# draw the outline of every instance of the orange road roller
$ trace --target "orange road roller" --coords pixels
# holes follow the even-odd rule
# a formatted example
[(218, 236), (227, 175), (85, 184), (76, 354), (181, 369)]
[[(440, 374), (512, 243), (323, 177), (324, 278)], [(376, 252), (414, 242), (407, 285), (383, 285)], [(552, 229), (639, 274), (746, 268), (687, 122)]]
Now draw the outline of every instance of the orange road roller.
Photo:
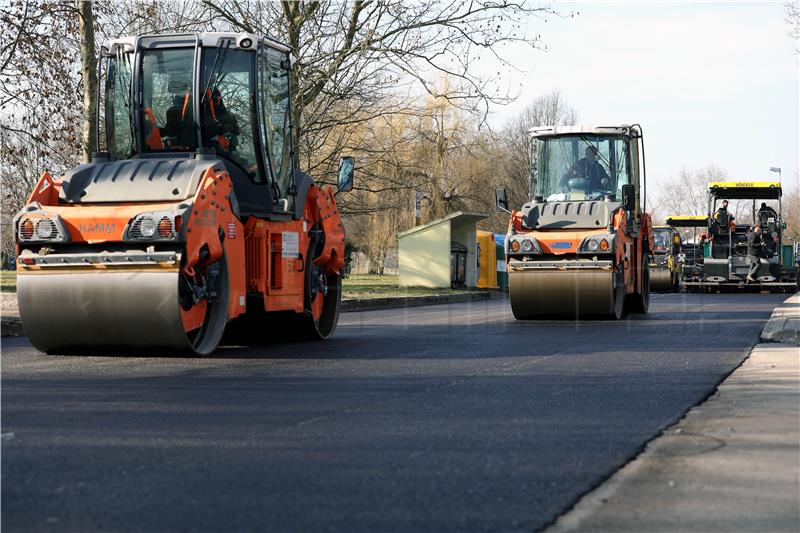
[(545, 319), (620, 318), (624, 312), (647, 312), (649, 305), (649, 266), (653, 240), (651, 220), (643, 208), (645, 197), (644, 143), (641, 127), (624, 125), (609, 127), (565, 126), (533, 128), (530, 132), (531, 176), (529, 200), (517, 211), (509, 211), (506, 191), (503, 187), (496, 190), (497, 207), (511, 214), (505, 244), (509, 284), (509, 298), (514, 316), (518, 319)]
[(18, 252), (17, 264), (19, 313), (25, 332), (36, 349), (50, 353), (69, 353), (105, 348), (140, 349), (208, 354), (216, 349), (230, 321), (245, 321), (256, 336), (266, 337), (273, 317), (291, 318), (291, 329), (304, 338), (328, 339), (335, 330), (339, 313), (345, 234), (334, 193), (352, 189), (354, 164), (351, 156), (340, 159), (338, 191), (324, 187), (296, 167), (297, 149), (292, 133), (291, 51), (287, 46), (268, 37), (242, 33), (201, 33), (128, 37), (110, 41), (101, 48), (98, 73), (99, 133), (98, 149), (91, 162), (72, 169), (56, 180), (45, 172), (14, 221)]

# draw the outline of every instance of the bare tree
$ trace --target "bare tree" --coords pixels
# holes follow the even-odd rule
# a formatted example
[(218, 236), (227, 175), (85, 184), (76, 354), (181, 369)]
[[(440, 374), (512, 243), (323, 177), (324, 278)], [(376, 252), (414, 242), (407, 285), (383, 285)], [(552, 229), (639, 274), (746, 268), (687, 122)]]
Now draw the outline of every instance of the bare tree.
[(83, 161), (90, 162), (92, 153), (96, 150), (97, 142), (97, 119), (98, 105), (96, 97), (97, 85), (97, 65), (94, 26), (93, 2), (85, 0), (76, 0), (77, 11), (79, 22), (81, 69), (83, 89), (83, 106), (82, 129)]
[(785, 20), (789, 27), (788, 35), (794, 40), (793, 45), (796, 52), (800, 54), (800, 3), (796, 0), (785, 3)]
[(713, 165), (697, 170), (691, 170), (684, 167), (680, 170), (677, 176), (666, 180), (656, 190), (655, 195), (654, 210), (658, 210), (662, 218), (671, 215), (704, 215), (708, 213), (708, 184), (713, 181), (724, 181), (727, 177), (727, 172), (723, 169)]
[(473, 63), (481, 52), (490, 53), (501, 67), (511, 67), (499, 53), (499, 44), (511, 42), (523, 42), (536, 49), (540, 44), (538, 37), (527, 37), (524, 26), (529, 17), (551, 12), (546, 8), (502, 0), (478, 0), (471, 2), (428, 0), (410, 3), (399, 0), (358, 0), (352, 3), (325, 1), (267, 3), (232, 0), (217, 2), (202, 0), (207, 10), (226, 26), (240, 30), (275, 35), (287, 41), (298, 58), (292, 70), (296, 103), (293, 118), (298, 136), (318, 133), (345, 119), (338, 112), (342, 102), (357, 103), (359, 112), (350, 116), (350, 120), (364, 121), (377, 116), (398, 112), (413, 112), (411, 105), (421, 92), (440, 97), (433, 82), (439, 75), (460, 79), (459, 90), (447, 92), (446, 97), (460, 107), (483, 110), (484, 118), (490, 104), (508, 102), (514, 97), (496, 83), (496, 79), (481, 77), (474, 72)]
[(528, 105), (519, 115), (509, 121), (500, 133), (500, 142), (502, 156), (498, 158), (501, 164), (502, 171), (499, 176), (503, 178), (497, 184), (507, 188), (511, 205), (519, 206), (528, 200), (530, 191), (530, 145), (529, 130), (536, 126), (575, 125), (578, 120), (578, 113), (565, 99), (557, 89), (539, 96)]
[(0, 5), (0, 40), (8, 44), (0, 50), (0, 170), (2, 176), (2, 209), (13, 213), (21, 204), (35, 182), (45, 170), (57, 173), (75, 165), (80, 158), (82, 121), (81, 106), (77, 103), (82, 100), (77, 39), (78, 19), (74, 2), (26, 2), (18, 1)]
[(784, 187), (784, 195), (782, 199), (782, 217), (787, 226), (784, 236), (784, 242), (787, 244), (794, 242), (800, 242), (800, 178), (796, 172), (794, 181), (791, 187)]

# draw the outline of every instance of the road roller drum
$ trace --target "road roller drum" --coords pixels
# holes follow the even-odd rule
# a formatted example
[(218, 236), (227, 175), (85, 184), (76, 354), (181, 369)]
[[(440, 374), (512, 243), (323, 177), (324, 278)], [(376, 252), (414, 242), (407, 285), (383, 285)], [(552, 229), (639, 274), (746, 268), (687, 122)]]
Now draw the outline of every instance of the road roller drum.
[(605, 271), (590, 272), (568, 271), (552, 271), (550, 272), (513, 272), (509, 274), (509, 296), (514, 316), (519, 319), (536, 319), (559, 318), (563, 319), (586, 318), (608, 318), (614, 315), (615, 294), (612, 273)]
[(650, 276), (650, 286), (653, 291), (672, 291), (674, 286), (673, 279), (673, 275), (668, 269), (657, 268), (659, 269), (651, 269), (649, 274)]
[(180, 352), (206, 354), (215, 348), (227, 317), (227, 308), (223, 294), (208, 307), (207, 315), (200, 327), (186, 333), (182, 322), (179, 289), (179, 275), (177, 271), (155, 272), (142, 271), (24, 274), (18, 275), (18, 299), (20, 316), (26, 333), (33, 346), (42, 351), (50, 353), (77, 351), (105, 348)]

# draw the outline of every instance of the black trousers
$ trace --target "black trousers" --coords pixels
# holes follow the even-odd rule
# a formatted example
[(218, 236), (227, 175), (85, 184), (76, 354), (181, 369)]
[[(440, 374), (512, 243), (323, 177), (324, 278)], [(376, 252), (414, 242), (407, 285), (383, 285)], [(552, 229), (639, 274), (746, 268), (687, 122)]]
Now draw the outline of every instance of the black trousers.
[(755, 278), (758, 271), (760, 265), (760, 261), (758, 257), (753, 255), (748, 254), (749, 267), (748, 276)]

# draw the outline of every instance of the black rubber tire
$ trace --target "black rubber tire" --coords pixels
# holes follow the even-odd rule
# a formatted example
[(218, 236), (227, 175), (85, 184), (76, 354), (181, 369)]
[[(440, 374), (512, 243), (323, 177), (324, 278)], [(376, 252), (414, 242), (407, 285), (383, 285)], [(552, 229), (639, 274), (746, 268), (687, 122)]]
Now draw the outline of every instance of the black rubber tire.
[(204, 323), (192, 336), (189, 340), (193, 350), (199, 355), (209, 355), (216, 349), (223, 337), (228, 320), (229, 286), (227, 263), (224, 255), (218, 262), (220, 266), (218, 296), (213, 302), (209, 302)]
[(300, 327), (301, 338), (308, 340), (325, 340), (331, 337), (336, 328), (341, 304), (341, 288), (342, 282), (340, 274), (334, 273), (326, 275), (327, 290), (326, 294), (316, 293), (315, 298), (324, 298), (322, 312), (319, 320), (315, 320), (311, 314), (311, 276), (319, 275), (319, 271), (309, 260), (306, 269), (306, 279), (304, 299), (306, 314), (302, 317)]
[(621, 268), (616, 272), (614, 274), (614, 285), (613, 289), (614, 305), (613, 305), (611, 318), (614, 320), (618, 320), (623, 317), (625, 310), (625, 297), (624, 276)]
[(642, 266), (640, 271), (642, 276), (642, 291), (628, 295), (626, 303), (626, 310), (631, 313), (647, 314), (649, 307), (650, 294), (649, 273), (649, 264), (646, 251), (644, 252)]

